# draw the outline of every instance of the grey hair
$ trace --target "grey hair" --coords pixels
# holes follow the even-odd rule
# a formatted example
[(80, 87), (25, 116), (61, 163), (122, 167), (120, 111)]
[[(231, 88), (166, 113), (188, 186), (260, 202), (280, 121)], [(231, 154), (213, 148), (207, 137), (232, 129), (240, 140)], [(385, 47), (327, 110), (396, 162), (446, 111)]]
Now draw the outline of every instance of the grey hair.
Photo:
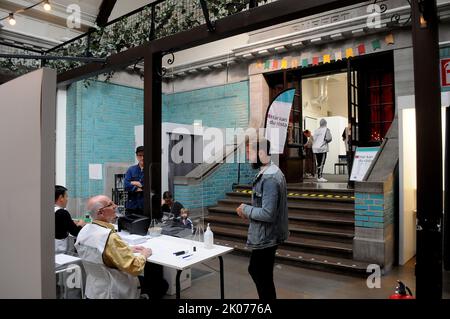
[(97, 215), (98, 211), (105, 205), (100, 201), (96, 201), (88, 207), (88, 212), (93, 220), (97, 218)]
[(327, 121), (325, 119), (321, 119), (320, 122), (320, 126), (323, 127), (327, 125)]

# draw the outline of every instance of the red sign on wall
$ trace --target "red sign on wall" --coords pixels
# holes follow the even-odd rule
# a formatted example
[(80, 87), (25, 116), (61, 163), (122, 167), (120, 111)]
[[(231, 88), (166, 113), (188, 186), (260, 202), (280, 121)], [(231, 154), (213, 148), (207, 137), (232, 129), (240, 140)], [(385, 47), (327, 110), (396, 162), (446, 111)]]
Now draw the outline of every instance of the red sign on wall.
[(444, 58), (446, 59), (441, 59), (441, 83), (442, 87), (450, 87), (450, 58)]

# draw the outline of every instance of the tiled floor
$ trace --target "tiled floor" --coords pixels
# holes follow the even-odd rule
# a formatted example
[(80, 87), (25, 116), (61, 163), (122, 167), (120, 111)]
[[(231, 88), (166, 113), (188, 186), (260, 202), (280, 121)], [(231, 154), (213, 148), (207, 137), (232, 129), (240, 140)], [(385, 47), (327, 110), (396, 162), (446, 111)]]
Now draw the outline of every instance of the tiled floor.
[[(411, 260), (407, 265), (395, 268), (381, 278), (381, 288), (369, 289), (366, 284), (366, 278), (357, 277), (301, 268), (280, 264), (276, 264), (274, 271), (275, 282), (278, 299), (386, 299), (393, 293), (398, 279), (404, 282), (415, 293), (414, 260)], [(257, 299), (256, 289), (247, 271), (248, 263), (248, 257), (232, 255), (223, 256), (225, 272), (225, 298), (236, 299)], [(192, 299), (215, 299), (220, 297), (219, 282), (219, 260), (213, 260), (199, 267), (203, 273), (208, 270), (209, 273), (193, 280), (191, 287), (181, 292), (181, 298)], [(444, 298), (450, 298), (450, 275), (444, 274)], [(167, 298), (174, 298), (174, 296), (167, 296)]]

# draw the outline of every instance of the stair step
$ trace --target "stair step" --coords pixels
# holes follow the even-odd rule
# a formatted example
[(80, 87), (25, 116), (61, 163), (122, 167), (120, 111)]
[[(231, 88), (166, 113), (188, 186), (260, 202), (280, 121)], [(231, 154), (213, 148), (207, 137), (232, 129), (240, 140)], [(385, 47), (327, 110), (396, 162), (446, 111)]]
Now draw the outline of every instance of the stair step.
[[(346, 195), (348, 194), (325, 194), (314, 192), (288, 192), (288, 200), (297, 201), (314, 201), (331, 202), (335, 202), (354, 203), (354, 195), (352, 194)], [(228, 192), (226, 195), (231, 199), (235, 198), (236, 199), (247, 200), (251, 198), (251, 193), (248, 191), (244, 192)]]
[[(339, 224), (351, 226), (354, 225), (354, 219), (353, 215), (347, 214), (346, 212), (342, 214), (338, 209), (336, 212), (328, 212), (330, 211), (322, 212), (318, 212), (315, 214), (293, 211), (290, 208), (289, 213), (289, 220), (309, 222), (325, 223), (332, 224)], [(208, 208), (209, 212), (214, 213), (230, 215), (236, 215), (236, 209), (231, 207), (215, 206)]]
[[(346, 209), (350, 211), (354, 211), (354, 203), (347, 201), (330, 201), (324, 200), (296, 199), (288, 199), (288, 208), (310, 209), (317, 208), (321, 209), (338, 208)], [(241, 203), (251, 205), (251, 198), (239, 197), (230, 197), (218, 201), (218, 206), (229, 206), (237, 208)]]
[[(354, 229), (344, 229), (337, 227), (316, 226), (306, 225), (301, 225), (289, 223), (289, 229), (291, 233), (306, 234), (319, 236), (323, 236), (343, 238), (352, 239), (354, 236)], [(211, 226), (219, 225), (223, 224), (230, 225), (247, 229), (249, 222), (237, 216), (228, 216), (212, 214), (205, 217), (205, 222), (211, 223)]]
[[(347, 258), (340, 258), (327, 256), (318, 254), (308, 253), (279, 248), (276, 255), (276, 261), (287, 263), (291, 263), (302, 266), (317, 266), (323, 270), (337, 270), (366, 275), (367, 267), (369, 263), (360, 262)], [(234, 252), (240, 252), (249, 255), (251, 251), (245, 246), (245, 242), (231, 240), (219, 239), (214, 241), (217, 244), (235, 248)]]
[[(292, 184), (287, 184), (287, 188), (288, 192), (304, 192), (317, 193), (328, 194), (330, 193), (354, 195), (354, 189), (349, 189), (345, 187), (339, 188), (333, 187), (327, 188), (325, 184), (319, 184), (319, 186), (303, 185), (303, 186)], [(252, 185), (239, 185), (235, 187), (234, 186), (234, 190), (252, 190)]]
[[(284, 246), (312, 249), (319, 249), (336, 253), (345, 254), (352, 254), (352, 244), (350, 243), (335, 242), (333, 241), (309, 238), (291, 236), (281, 245)], [(247, 238), (247, 230), (238, 229), (234, 229), (225, 227), (216, 226), (211, 230), (219, 236), (227, 236), (244, 239)]]

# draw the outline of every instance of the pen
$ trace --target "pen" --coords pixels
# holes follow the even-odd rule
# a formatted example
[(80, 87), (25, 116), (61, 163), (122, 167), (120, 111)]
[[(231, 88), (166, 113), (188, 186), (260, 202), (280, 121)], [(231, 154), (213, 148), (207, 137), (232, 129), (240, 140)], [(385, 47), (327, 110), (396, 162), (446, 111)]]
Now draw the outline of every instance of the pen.
[(178, 256), (181, 255), (188, 253), (188, 251), (177, 251), (179, 252), (175, 252), (174, 255)]
[(183, 259), (194, 255), (192, 254), (188, 255), (182, 257)]

